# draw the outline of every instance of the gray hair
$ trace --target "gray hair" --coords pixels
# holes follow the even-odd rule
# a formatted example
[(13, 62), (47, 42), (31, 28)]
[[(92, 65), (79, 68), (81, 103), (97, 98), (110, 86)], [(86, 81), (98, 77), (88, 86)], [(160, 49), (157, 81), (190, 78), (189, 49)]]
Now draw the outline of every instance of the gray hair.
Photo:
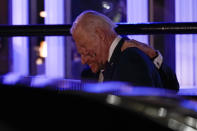
[(116, 27), (116, 23), (115, 25), (112, 20), (111, 20), (106, 16), (98, 12), (91, 10), (87, 10), (83, 12), (75, 19), (75, 20), (72, 26), (70, 31), (72, 35), (74, 29), (77, 28), (85, 29), (86, 31), (91, 32), (93, 28), (97, 27), (104, 28), (108, 28), (112, 30)]

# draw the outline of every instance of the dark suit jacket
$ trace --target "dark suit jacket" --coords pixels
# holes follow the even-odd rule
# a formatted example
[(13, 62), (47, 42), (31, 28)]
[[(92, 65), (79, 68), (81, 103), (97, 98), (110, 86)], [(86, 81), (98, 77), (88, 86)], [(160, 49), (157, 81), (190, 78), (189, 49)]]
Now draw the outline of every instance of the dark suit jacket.
[(121, 47), (124, 41), (124, 39), (122, 39), (118, 44), (115, 49), (113, 53), (109, 63), (106, 66), (104, 73), (104, 81), (119, 81), (130, 82), (132, 85), (137, 86), (144, 86), (159, 87), (163, 87), (163, 85), (158, 71), (151, 60), (150, 59), (147, 55), (137, 48), (132, 47), (125, 49), (122, 53), (121, 51)]
[[(137, 86), (143, 86), (158, 87), (176, 90), (177, 92), (179, 89), (179, 84), (175, 74), (167, 65), (163, 63), (160, 68), (159, 71), (155, 66), (152, 61), (147, 55), (137, 48), (132, 47), (127, 49), (122, 52), (121, 51), (121, 47), (125, 39), (121, 39), (121, 40), (118, 44), (113, 53), (109, 63), (106, 64), (105, 71), (103, 72), (104, 76), (104, 81), (119, 81), (130, 82), (132, 85)], [(92, 72), (87, 70), (82, 73), (83, 74), (82, 76), (83, 78), (88, 75), (90, 77), (98, 79), (98, 73), (93, 75), (89, 75), (92, 74), (89, 72)]]

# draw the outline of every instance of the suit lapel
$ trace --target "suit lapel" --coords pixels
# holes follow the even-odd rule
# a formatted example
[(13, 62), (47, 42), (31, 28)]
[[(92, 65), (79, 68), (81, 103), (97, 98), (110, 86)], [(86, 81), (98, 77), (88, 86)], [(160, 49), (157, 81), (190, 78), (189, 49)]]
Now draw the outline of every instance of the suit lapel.
[(119, 57), (121, 53), (121, 48), (124, 42), (124, 39), (122, 38), (117, 45), (113, 53), (111, 59), (110, 57), (110, 62), (106, 64), (105, 69), (103, 73), (104, 77), (104, 81), (107, 81), (112, 80), (113, 73), (116, 65), (118, 62)]

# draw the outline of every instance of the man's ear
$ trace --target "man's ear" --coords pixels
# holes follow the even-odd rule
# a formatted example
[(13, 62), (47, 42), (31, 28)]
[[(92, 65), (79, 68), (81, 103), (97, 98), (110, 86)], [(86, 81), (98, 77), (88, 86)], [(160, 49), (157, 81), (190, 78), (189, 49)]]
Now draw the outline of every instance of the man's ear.
[(98, 27), (97, 26), (95, 31), (96, 35), (100, 38), (98, 39), (104, 40), (105, 38), (105, 33), (103, 29)]

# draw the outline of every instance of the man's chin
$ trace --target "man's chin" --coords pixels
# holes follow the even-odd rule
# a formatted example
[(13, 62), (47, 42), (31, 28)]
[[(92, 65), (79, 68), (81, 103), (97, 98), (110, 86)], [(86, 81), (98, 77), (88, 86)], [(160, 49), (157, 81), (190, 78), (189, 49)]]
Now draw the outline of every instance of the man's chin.
[(97, 73), (99, 71), (98, 68), (92, 68), (91, 66), (91, 69), (93, 73)]
[(99, 70), (93, 69), (91, 69), (93, 73), (97, 73), (98, 71)]
[(92, 67), (90, 66), (91, 69), (93, 73), (97, 73), (101, 70), (104, 69), (104, 66), (98, 66)]

